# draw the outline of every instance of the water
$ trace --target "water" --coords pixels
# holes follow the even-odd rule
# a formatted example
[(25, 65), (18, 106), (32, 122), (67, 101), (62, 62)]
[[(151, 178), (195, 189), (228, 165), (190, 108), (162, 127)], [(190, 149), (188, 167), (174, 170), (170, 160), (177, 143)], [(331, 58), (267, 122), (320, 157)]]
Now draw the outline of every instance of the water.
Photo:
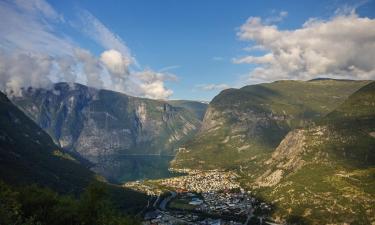
[(94, 170), (105, 177), (109, 181), (115, 183), (123, 183), (129, 181), (141, 180), (148, 179), (157, 179), (177, 176), (180, 174), (172, 173), (168, 170), (170, 161), (173, 160), (174, 156), (150, 155), (116, 155), (118, 156), (113, 156), (101, 158), (97, 165), (95, 166)]

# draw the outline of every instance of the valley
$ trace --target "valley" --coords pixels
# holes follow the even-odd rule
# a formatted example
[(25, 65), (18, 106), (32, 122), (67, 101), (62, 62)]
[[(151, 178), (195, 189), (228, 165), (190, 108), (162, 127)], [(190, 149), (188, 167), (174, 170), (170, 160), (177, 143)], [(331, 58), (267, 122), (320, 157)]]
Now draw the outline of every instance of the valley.
[(0, 225), (375, 225), (375, 0), (235, 1), (172, 1), (152, 1), (0, 0)]
[(175, 157), (173, 156), (157, 155), (152, 155), (148, 154), (144, 155), (114, 155), (103, 157), (101, 157), (96, 165), (93, 169), (96, 172), (102, 175), (109, 181), (113, 183), (121, 184), (125, 182), (132, 181), (151, 179), (157, 179), (166, 178), (178, 175), (170, 171), (169, 168), (170, 161)]
[(168, 165), (180, 144), (191, 138), (196, 131), (200, 128), (202, 116), (206, 109), (207, 104), (191, 101), (172, 101), (154, 100), (129, 96), (121, 93), (105, 90), (100, 90), (79, 84), (57, 83), (50, 89), (36, 89), (32, 88), (24, 89), (21, 96), (12, 96), (12, 102), (48, 133), (59, 147), (86, 160), (92, 169), (111, 181), (117, 183), (129, 180), (148, 178), (153, 178), (169, 176)]
[[(171, 166), (175, 168), (194, 168), (202, 170), (218, 168), (234, 171), (239, 175), (241, 186), (250, 190), (259, 198), (271, 203), (276, 207), (272, 217), (277, 221), (284, 221), (297, 224), (342, 223), (346, 222), (364, 224), (371, 224), (374, 220), (374, 182), (374, 152), (375, 140), (370, 134), (374, 130), (375, 102), (375, 83), (362, 83), (363, 87), (356, 90), (340, 103), (333, 93), (327, 95), (323, 92), (305, 96), (303, 91), (291, 98), (283, 98), (284, 106), (280, 108), (279, 96), (286, 96), (293, 88), (293, 81), (283, 81), (259, 86), (255, 85), (243, 88), (243, 91), (235, 90), (224, 91), (211, 102), (198, 137), (187, 143), (177, 155)], [(340, 85), (347, 91), (350, 84), (345, 81), (307, 81), (305, 89), (329, 87), (329, 91), (340, 92)], [(287, 102), (293, 100), (296, 96), (299, 103)], [(326, 101), (336, 101), (324, 107)], [(314, 108), (315, 114), (307, 112)], [(314, 101), (320, 102), (316, 107)], [(292, 89), (284, 89), (287, 85)]]
[(367, 81), (349, 81), (324, 79), (308, 81), (281, 81), (225, 90), (208, 104), (189, 101), (165, 101), (141, 99), (110, 91), (93, 89), (79, 84), (58, 83), (50, 90), (28, 88), (23, 90), (23, 95), (10, 99), (51, 137), (48, 145), (60, 150), (51, 151), (53, 155), (78, 163), (91, 170), (93, 178), (144, 196), (142, 201), (148, 200), (148, 204), (134, 205), (145, 224), (302, 224), (339, 223), (348, 221), (352, 223), (367, 224), (374, 220), (374, 152), (375, 141), (373, 137), (375, 116), (375, 83)]
[(174, 224), (211, 224), (238, 225), (252, 223), (261, 224), (273, 221), (269, 216), (272, 209), (271, 205), (259, 200), (249, 192), (241, 188), (237, 180), (238, 176), (232, 172), (214, 170), (210, 171), (186, 170), (177, 172), (186, 173), (186, 175), (164, 179), (138, 181), (125, 183), (124, 186), (131, 189), (151, 195), (157, 196), (156, 200), (152, 204), (145, 215), (143, 224), (147, 225), (156, 223), (161, 225)]

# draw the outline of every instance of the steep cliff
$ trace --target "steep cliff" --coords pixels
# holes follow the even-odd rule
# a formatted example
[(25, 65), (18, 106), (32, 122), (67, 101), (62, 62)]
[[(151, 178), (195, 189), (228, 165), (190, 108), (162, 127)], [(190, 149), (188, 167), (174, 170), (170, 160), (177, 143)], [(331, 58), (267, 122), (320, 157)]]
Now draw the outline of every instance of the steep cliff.
[(203, 119), (208, 106), (208, 103), (195, 101), (185, 100), (168, 100), (167, 103), (175, 107), (179, 107), (184, 108), (188, 110), (194, 114), (198, 119), (202, 121)]
[[(33, 121), (12, 103), (4, 94), (0, 92), (0, 181), (16, 187), (34, 184), (51, 189), (60, 193), (78, 196), (86, 189), (88, 185), (96, 182), (101, 183), (98, 179), (99, 177), (88, 168), (85, 163), (81, 163), (81, 159), (65, 151), (55, 144), (50, 136)], [(129, 189), (109, 184), (104, 184), (107, 191), (109, 199), (114, 203), (114, 206), (119, 208), (124, 212), (137, 213), (143, 209), (147, 204), (148, 196)], [(56, 202), (56, 196), (52, 195), (46, 195), (52, 199), (48, 199), (41, 193), (35, 193), (35, 196), (31, 196), (27, 199), (34, 201), (29, 203), (40, 206), (44, 202), (48, 202), (43, 208), (53, 206)], [(1, 195), (0, 201), (2, 205), (2, 209), (7, 206), (1, 198), (8, 195)], [(66, 206), (70, 214), (71, 205), (67, 204)], [(65, 215), (63, 211), (59, 210), (57, 214)], [(23, 201), (18, 194), (13, 196)], [(2, 211), (2, 216), (7, 216), (7, 212)], [(19, 211), (12, 211), (12, 213), (19, 215)], [(16, 223), (23, 223), (18, 219)], [(4, 222), (0, 220), (0, 225)], [(64, 207), (66, 203), (64, 199)]]
[(133, 97), (111, 91), (94, 89), (78, 84), (59, 83), (54, 86), (52, 90), (30, 88), (24, 91), (22, 97), (15, 97), (11, 100), (51, 135), (57, 144), (66, 149), (75, 150), (83, 156), (95, 162), (98, 157), (107, 155), (120, 154), (173, 154), (176, 147), (198, 129), (201, 122), (189, 111), (181, 107), (174, 107), (166, 102)]
[(214, 98), (207, 109), (199, 135), (186, 144), (186, 148), (178, 153), (173, 165), (175, 167), (214, 168), (218, 167), (235, 169), (241, 166), (241, 170), (258, 170), (259, 165), (255, 165), (268, 159), (274, 150), (290, 130), (307, 126), (333, 110), (338, 106), (351, 94), (370, 81), (321, 80), (305, 81), (279, 81), (271, 83), (246, 86), (240, 89), (226, 89)]
[(78, 193), (84, 189), (90, 182), (94, 180), (94, 174), (71, 155), (60, 149), (46, 133), (20, 110), (10, 102), (6, 96), (0, 92), (0, 180), (4, 181), (11, 184), (22, 185), (36, 183), (43, 186), (46, 186), (60, 192), (69, 193)]

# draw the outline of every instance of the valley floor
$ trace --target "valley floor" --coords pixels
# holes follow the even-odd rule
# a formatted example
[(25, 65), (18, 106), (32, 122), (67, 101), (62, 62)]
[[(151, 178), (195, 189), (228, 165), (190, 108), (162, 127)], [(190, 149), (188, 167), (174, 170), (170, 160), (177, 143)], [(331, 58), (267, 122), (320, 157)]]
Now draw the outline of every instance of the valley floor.
[(188, 175), (165, 179), (128, 182), (123, 186), (152, 195), (157, 196), (157, 198), (144, 216), (144, 225), (153, 224), (171, 224), (220, 224), (224, 225), (257, 224), (271, 224), (269, 216), (272, 209), (270, 205), (258, 200), (248, 192), (241, 188), (237, 180), (238, 176), (233, 172), (214, 170), (206, 171), (192, 170), (176, 171), (174, 172), (185, 173)]

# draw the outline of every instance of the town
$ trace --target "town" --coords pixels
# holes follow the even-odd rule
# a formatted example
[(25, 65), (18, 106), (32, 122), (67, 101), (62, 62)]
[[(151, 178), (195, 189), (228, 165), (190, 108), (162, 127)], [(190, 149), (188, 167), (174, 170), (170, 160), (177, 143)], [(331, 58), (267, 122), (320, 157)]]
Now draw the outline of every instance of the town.
[(271, 210), (271, 206), (259, 201), (248, 192), (241, 188), (238, 182), (236, 181), (237, 175), (232, 172), (215, 170), (205, 171), (192, 170), (190, 171), (180, 171), (188, 174), (186, 175), (165, 179), (129, 182), (123, 185), (129, 188), (146, 193), (157, 198), (144, 215), (144, 225), (156, 224), (161, 225), (187, 224), (206, 225), (226, 225), (255, 224), (267, 224), (266, 219), (268, 214)]
[(195, 192), (199, 193), (213, 191), (230, 190), (235, 189), (239, 189), (240, 187), (239, 183), (236, 181), (237, 175), (233, 172), (228, 172), (216, 170), (206, 171), (190, 170), (186, 176), (182, 176), (161, 180), (160, 183), (161, 185), (178, 190), (182, 190), (182, 191), (186, 190)]

